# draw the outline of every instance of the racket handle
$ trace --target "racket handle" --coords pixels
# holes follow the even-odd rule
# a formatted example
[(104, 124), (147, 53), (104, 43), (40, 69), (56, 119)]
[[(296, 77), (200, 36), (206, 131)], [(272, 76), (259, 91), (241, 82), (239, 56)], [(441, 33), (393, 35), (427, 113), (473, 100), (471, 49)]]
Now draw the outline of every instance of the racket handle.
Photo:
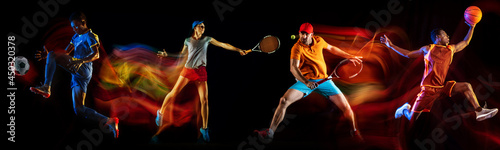
[(323, 79), (315, 83), (318, 85), (318, 86), (323, 83), (329, 80), (329, 78), (324, 78), (326, 79)]
[(247, 54), (251, 52), (252, 52), (251, 48), (250, 50), (245, 50), (243, 51)]

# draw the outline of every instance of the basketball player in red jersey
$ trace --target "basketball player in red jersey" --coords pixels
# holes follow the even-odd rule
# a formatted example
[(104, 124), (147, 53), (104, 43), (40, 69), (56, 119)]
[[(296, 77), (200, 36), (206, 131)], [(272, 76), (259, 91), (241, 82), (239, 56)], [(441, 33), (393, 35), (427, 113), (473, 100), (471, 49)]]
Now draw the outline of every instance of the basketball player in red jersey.
[(417, 50), (411, 51), (395, 46), (386, 35), (382, 36), (380, 39), (382, 43), (402, 56), (409, 58), (417, 58), (423, 55), (425, 63), (425, 68), (421, 83), (421, 90), (412, 106), (407, 103), (397, 109), (395, 115), (396, 119), (404, 116), (410, 120), (408, 131), (402, 133), (405, 142), (401, 143), (403, 147), (410, 149), (425, 148), (416, 141), (423, 138), (427, 138), (429, 133), (433, 134), (435, 132), (429, 130), (433, 128), (429, 121), (433, 119), (429, 113), (435, 100), (441, 99), (445, 97), (449, 97), (453, 94), (458, 93), (463, 93), (470, 104), (475, 108), (476, 120), (481, 121), (495, 116), (498, 111), (498, 108), (490, 109), (480, 107), (475, 94), (470, 83), (464, 82), (449, 81), (445, 82), (445, 79), (454, 54), (463, 50), (469, 43), (472, 37), (475, 26), (476, 25), (465, 22), (470, 27), (467, 34), (463, 40), (456, 44), (449, 44), (449, 37), (443, 29), (434, 29), (431, 33), (432, 44), (424, 46)]
[(481, 108), (470, 84), (471, 83), (465, 82), (445, 81), (446, 76), (453, 58), (453, 54), (462, 51), (469, 43), (472, 37), (475, 26), (475, 24), (471, 24), (464, 22), (470, 27), (468, 33), (462, 41), (456, 44), (449, 44), (449, 37), (445, 31), (441, 29), (434, 29), (431, 33), (431, 39), (433, 40), (434, 44), (424, 46), (417, 50), (411, 51), (395, 46), (386, 35), (382, 36), (380, 39), (382, 43), (402, 56), (409, 58), (417, 58), (424, 54), (425, 65), (425, 69), (421, 84), (421, 90), (412, 107), (407, 103), (396, 110), (395, 118), (399, 118), (403, 115), (412, 121), (417, 120), (421, 113), (430, 112), (434, 101), (442, 96), (450, 96), (455, 93), (462, 93), (473, 106), (475, 108), (476, 120), (481, 121), (495, 116), (498, 111), (497, 107), (493, 109)]

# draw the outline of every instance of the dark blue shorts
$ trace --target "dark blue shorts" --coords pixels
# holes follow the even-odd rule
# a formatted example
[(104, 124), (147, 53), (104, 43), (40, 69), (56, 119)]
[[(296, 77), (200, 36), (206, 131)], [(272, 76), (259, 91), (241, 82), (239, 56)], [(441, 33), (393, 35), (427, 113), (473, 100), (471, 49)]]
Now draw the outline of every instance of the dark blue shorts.
[(84, 63), (79, 69), (76, 73), (72, 73), (71, 89), (77, 86), (81, 88), (83, 91), (83, 92), (87, 93), (87, 87), (92, 77), (92, 72), (93, 68), (92, 63)]

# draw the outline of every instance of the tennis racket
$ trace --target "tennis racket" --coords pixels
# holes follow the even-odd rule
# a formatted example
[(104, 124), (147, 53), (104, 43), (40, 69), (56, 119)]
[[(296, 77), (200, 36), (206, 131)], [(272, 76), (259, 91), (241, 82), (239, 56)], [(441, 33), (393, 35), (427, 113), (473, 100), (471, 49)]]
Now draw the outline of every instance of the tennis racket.
[(348, 78), (348, 79), (356, 77), (362, 70), (363, 68), (363, 63), (357, 64), (356, 64), (348, 59), (343, 59), (334, 69), (332, 73), (326, 78), (317, 82), (316, 81), (317, 85), (319, 85), (329, 80), (333, 79), (333, 77), (338, 78)]
[[(344, 60), (340, 61), (334, 69), (332, 73), (326, 78), (317, 82), (316, 81), (316, 85), (319, 85), (329, 80), (333, 79), (333, 77), (339, 78), (342, 79), (348, 79), (356, 77), (363, 69), (363, 63), (361, 62), (360, 64), (356, 64), (348, 59), (342, 59)], [(373, 45), (375, 37), (374, 35), (371, 40), (368, 42), (362, 47), (360, 49), (355, 55), (359, 55), (361, 51), (367, 51), (363, 49), (365, 49), (370, 50), (366, 55), (370, 55), (369, 54), (372, 48), (367, 46), (373, 46)], [(353, 40), (356, 41), (358, 36), (355, 36)], [(351, 45), (351, 49), (352, 47), (354, 45)]]
[(245, 54), (246, 52), (247, 54), (253, 51), (257, 52), (261, 52), (269, 54), (274, 53), (278, 48), (279, 50), (280, 44), (280, 40), (276, 36), (268, 35), (264, 37), (255, 47), (250, 50), (245, 50)]

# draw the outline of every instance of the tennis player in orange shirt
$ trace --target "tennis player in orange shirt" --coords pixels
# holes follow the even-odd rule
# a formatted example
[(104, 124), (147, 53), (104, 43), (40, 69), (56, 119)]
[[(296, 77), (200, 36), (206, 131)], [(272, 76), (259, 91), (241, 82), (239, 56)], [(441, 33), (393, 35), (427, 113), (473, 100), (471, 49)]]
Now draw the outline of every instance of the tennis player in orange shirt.
[(283, 120), (287, 107), (293, 103), (305, 97), (314, 91), (326, 97), (336, 105), (344, 112), (344, 116), (352, 123), (352, 131), (357, 137), (361, 138), (358, 130), (353, 112), (346, 98), (331, 80), (318, 85), (316, 82), (328, 77), (326, 64), (323, 55), (323, 50), (326, 50), (331, 53), (348, 59), (355, 64), (361, 64), (362, 62), (361, 57), (352, 55), (345, 52), (338, 48), (327, 43), (320, 36), (314, 36), (313, 27), (310, 23), (304, 23), (300, 26), (299, 35), (299, 39), (295, 45), (291, 48), (290, 70), (297, 82), (289, 88), (285, 94), (281, 98), (269, 128), (261, 131), (255, 131), (262, 139), (272, 140), (274, 133), (278, 126)]

